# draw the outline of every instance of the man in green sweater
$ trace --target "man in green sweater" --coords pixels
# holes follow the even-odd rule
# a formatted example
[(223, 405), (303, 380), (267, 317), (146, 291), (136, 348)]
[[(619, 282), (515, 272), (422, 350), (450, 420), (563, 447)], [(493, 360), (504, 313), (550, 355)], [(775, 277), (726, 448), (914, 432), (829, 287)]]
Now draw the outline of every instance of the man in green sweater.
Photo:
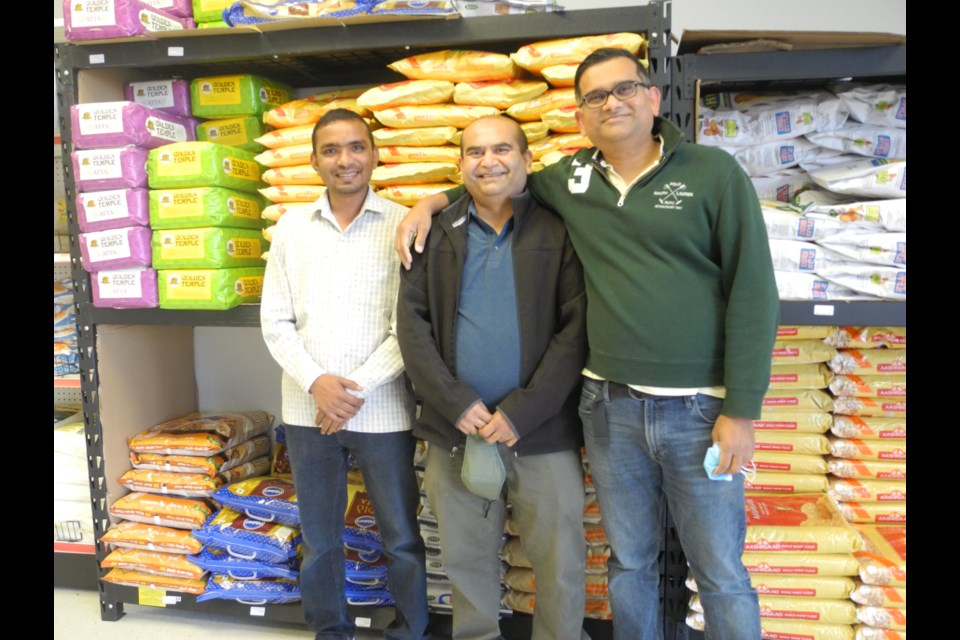
[[(779, 304), (766, 233), (756, 193), (737, 162), (722, 150), (686, 143), (678, 129), (658, 116), (661, 96), (634, 55), (620, 49), (600, 49), (579, 65), (575, 80), (580, 130), (596, 144), (529, 176), (528, 189), (563, 218), (584, 268), (587, 296), (588, 356), (580, 405), (587, 455), (610, 545), (609, 588), (616, 640), (662, 638), (658, 564), (664, 500), (669, 508), (703, 603), (708, 639), (750, 640), (761, 638), (758, 601), (741, 561), (746, 525), (742, 468), (752, 460), (754, 446), (753, 419), (757, 419), (769, 381), (772, 348), (779, 316)], [(432, 214), (445, 206), (453, 191), (418, 202), (397, 229), (397, 249), (409, 269), (409, 240), (415, 236), (415, 250), (422, 251)], [(720, 447), (715, 475), (733, 474), (727, 481), (709, 478), (702, 463), (713, 442)]]

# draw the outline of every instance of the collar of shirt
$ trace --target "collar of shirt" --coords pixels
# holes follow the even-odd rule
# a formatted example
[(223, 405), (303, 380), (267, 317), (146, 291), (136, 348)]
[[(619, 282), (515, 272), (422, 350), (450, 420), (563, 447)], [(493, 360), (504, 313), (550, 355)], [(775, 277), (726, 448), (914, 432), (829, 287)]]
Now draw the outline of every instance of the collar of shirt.
[(507, 220), (499, 234), (486, 222), (478, 215), (474, 201), (471, 200), (468, 206), (468, 218), (470, 222), (479, 226), (485, 233), (497, 235), (498, 239), (502, 239), (512, 231), (514, 220), (513, 215)]
[(664, 141), (662, 136), (655, 137), (659, 143), (659, 152), (656, 160), (643, 170), (631, 183), (627, 184), (613, 166), (605, 161), (599, 149), (594, 152), (594, 161), (601, 167), (611, 184), (618, 190), (621, 195), (625, 195), (629, 191), (631, 187), (657, 167), (663, 157), (664, 151)]
[(380, 209), (377, 205), (380, 199), (374, 192), (372, 188), (368, 186), (367, 194), (358, 215), (350, 224), (346, 229), (341, 230), (339, 223), (333, 214), (327, 192), (315, 201), (315, 206), (314, 215), (326, 220), (330, 222), (339, 232), (344, 233), (358, 220), (366, 213), (380, 213)]

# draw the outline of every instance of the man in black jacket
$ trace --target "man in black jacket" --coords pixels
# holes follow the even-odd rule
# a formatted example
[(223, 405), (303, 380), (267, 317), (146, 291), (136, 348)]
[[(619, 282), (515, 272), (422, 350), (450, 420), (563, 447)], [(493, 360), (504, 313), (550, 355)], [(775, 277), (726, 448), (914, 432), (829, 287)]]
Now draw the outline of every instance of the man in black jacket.
[[(520, 125), (505, 116), (479, 118), (464, 130), (461, 142), (461, 170), (468, 193), (442, 212), (424, 253), (415, 255), (411, 271), (402, 270), (398, 309), (398, 338), (405, 366), (423, 408), (413, 434), (429, 442), (424, 487), (439, 524), (444, 567), (453, 587), (453, 639), (499, 638), (500, 573), (498, 554), (508, 505), (536, 578), (533, 640), (579, 640), (583, 635), (585, 545), (582, 520), (584, 490), (579, 450), (582, 440), (577, 391), (586, 352), (585, 323), (586, 303), (582, 271), (560, 218), (537, 203), (524, 188), (533, 161)], [(484, 448), (503, 463), (506, 490), (479, 491), (469, 476), (461, 478), (465, 448)]]

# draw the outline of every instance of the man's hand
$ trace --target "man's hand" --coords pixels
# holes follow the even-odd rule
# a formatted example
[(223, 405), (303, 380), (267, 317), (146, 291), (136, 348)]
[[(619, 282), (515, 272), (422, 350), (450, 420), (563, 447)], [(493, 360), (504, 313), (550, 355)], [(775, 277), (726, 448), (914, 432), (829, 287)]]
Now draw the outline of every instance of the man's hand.
[(718, 465), (714, 471), (713, 475), (738, 473), (743, 467), (751, 462), (754, 451), (754, 428), (752, 419), (746, 418), (734, 418), (720, 414), (712, 430), (712, 438), (714, 442), (718, 442), (720, 447), (720, 455)]
[(479, 429), (485, 425), (491, 420), (491, 416), (485, 405), (481, 400), (478, 400), (467, 409), (461, 417), (456, 426), (462, 432), (467, 435), (473, 435), (477, 434)]
[(315, 420), (315, 423), (319, 428), (322, 434), (326, 435), (330, 435), (339, 431), (345, 427), (348, 421), (344, 420), (343, 421), (330, 418), (326, 416), (323, 412), (318, 410)]
[(500, 442), (504, 443), (507, 447), (512, 447), (518, 440), (517, 436), (507, 420), (500, 411), (497, 411), (487, 423), (478, 430), (478, 434), (489, 444)]
[(330, 374), (325, 374), (318, 377), (310, 387), (310, 393), (318, 410), (317, 419), (317, 426), (329, 429), (339, 422), (339, 426), (332, 431), (339, 430), (347, 420), (355, 416), (365, 401), (351, 394), (346, 390), (362, 391), (360, 385), (349, 379)]
[(423, 252), (432, 223), (432, 216), (442, 210), (448, 204), (446, 196), (441, 193), (426, 197), (415, 204), (401, 221), (397, 228), (395, 240), (395, 249), (399, 256), (404, 267), (408, 270), (412, 267), (412, 255), (410, 250), (411, 238), (415, 237), (414, 248), (419, 253)]

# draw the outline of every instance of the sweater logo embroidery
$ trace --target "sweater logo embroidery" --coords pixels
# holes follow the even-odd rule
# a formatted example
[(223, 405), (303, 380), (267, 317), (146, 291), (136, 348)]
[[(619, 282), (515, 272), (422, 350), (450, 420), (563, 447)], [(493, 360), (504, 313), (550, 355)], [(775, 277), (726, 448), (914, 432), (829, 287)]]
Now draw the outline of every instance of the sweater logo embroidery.
[(572, 194), (576, 194), (585, 193), (588, 189), (593, 167), (592, 165), (583, 165), (575, 159), (572, 164), (574, 168), (572, 177), (568, 179), (568, 191)]
[(693, 192), (688, 190), (686, 184), (681, 182), (668, 182), (654, 192), (654, 196), (658, 199), (654, 207), (659, 209), (678, 210), (682, 210), (684, 199), (693, 197)]

